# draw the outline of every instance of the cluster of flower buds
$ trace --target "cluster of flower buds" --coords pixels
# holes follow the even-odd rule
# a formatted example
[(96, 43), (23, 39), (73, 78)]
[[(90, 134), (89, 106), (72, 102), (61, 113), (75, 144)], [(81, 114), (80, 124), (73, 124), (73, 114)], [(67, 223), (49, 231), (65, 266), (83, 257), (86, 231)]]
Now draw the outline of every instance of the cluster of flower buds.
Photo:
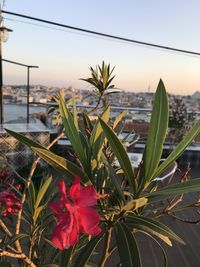
[(11, 172), (9, 170), (5, 169), (4, 169), (0, 171), (0, 183), (3, 183), (8, 182), (8, 181), (11, 176)]
[(9, 215), (13, 215), (15, 213), (19, 210), (21, 209), (21, 204), (19, 200), (15, 194), (9, 190), (5, 190), (5, 191), (0, 192), (0, 208), (1, 214), (5, 217)]

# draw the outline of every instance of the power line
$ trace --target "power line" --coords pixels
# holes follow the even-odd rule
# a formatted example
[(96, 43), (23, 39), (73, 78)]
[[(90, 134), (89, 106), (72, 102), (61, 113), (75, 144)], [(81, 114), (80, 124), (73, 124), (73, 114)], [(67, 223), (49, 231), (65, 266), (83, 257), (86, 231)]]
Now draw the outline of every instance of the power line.
[(72, 26), (59, 23), (51, 21), (38, 18), (25, 15), (17, 13), (10, 12), (8, 11), (2, 10), (2, 13), (15, 16), (24, 18), (41, 22), (65, 28), (71, 29), (73, 30), (82, 32), (87, 33), (98, 36), (109, 38), (113, 39), (127, 42), (152, 47), (170, 51), (193, 55), (200, 56), (200, 53), (188, 50), (186, 50), (170, 47), (165, 46), (152, 43), (145, 42), (131, 39), (113, 35), (108, 34), (90, 30)]
[(4, 17), (4, 20), (12, 21), (26, 24), (39, 27), (44, 28), (60, 31), (74, 34), (84, 36), (95, 38), (100, 38), (100, 39), (112, 41), (124, 43), (124, 42), (117, 40), (110, 39), (107, 37), (97, 36), (85, 33), (75, 32), (72, 30), (70, 30), (59, 28), (48, 26), (36, 23), (33, 23), (21, 20), (6, 18), (8, 17)]
[[(141, 44), (127, 42), (106, 37), (93, 35), (81, 32), (70, 30), (65, 29), (61, 28), (44, 25), (36, 23), (24, 21), (25, 20), (21, 20), (10, 18), (8, 18), (4, 16), (4, 20), (12, 21), (34, 26), (48, 29), (53, 30), (64, 32), (77, 35), (82, 36), (104, 40), (111, 42), (119, 43), (124, 44), (137, 46), (141, 46)], [(168, 50), (167, 51), (163, 51), (163, 49), (155, 47), (147, 46), (145, 46), (146, 48), (156, 50), (163, 52), (173, 53), (181, 55), (180, 52)], [(198, 55), (184, 54), (184, 56), (193, 57), (198, 57)]]

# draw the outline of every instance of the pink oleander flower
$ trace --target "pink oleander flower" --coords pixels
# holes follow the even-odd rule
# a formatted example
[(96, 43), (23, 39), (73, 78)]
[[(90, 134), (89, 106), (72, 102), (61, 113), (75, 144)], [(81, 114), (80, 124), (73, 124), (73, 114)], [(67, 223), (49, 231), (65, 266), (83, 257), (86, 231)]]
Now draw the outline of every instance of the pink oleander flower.
[(101, 232), (101, 228), (98, 226), (100, 217), (96, 210), (90, 206), (96, 205), (97, 199), (96, 189), (92, 186), (83, 187), (80, 183), (80, 178), (77, 176), (75, 180), (67, 193), (64, 181), (59, 182), (58, 187), (60, 191), (61, 195), (60, 199), (56, 202), (51, 203), (50, 207), (53, 212), (55, 216), (57, 221), (57, 225), (54, 229), (52, 235), (52, 242), (61, 250), (68, 248), (72, 246), (78, 242), (78, 237), (80, 233), (91, 235), (97, 235)]
[(17, 190), (21, 191), (23, 188), (22, 184), (18, 183), (15, 187)]
[(0, 173), (0, 183), (4, 184), (8, 184), (10, 182), (11, 178), (11, 172), (9, 170), (5, 169), (3, 170), (1, 170)]
[(5, 191), (0, 192), (0, 207), (2, 211), (3, 209), (2, 215), (5, 216), (12, 215), (17, 212), (17, 211), (21, 209), (21, 204), (19, 200), (13, 192), (7, 190)]

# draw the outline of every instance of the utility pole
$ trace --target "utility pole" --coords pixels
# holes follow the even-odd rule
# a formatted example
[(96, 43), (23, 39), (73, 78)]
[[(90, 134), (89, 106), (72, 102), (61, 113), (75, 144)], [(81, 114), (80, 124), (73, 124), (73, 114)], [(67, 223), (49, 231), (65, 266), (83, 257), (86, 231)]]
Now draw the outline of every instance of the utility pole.
[[(0, 122), (2, 125), (3, 121), (3, 84), (2, 69), (2, 45), (1, 34), (1, 30), (0, 33)], [(1, 6), (0, 9), (0, 27), (1, 29), (2, 22), (3, 18), (2, 20)]]
[(3, 26), (3, 20), (1, 6), (0, 7), (0, 124), (3, 124), (3, 78), (2, 61), (2, 42), (6, 42), (8, 38), (8, 33), (11, 32), (12, 32), (12, 30), (7, 28)]

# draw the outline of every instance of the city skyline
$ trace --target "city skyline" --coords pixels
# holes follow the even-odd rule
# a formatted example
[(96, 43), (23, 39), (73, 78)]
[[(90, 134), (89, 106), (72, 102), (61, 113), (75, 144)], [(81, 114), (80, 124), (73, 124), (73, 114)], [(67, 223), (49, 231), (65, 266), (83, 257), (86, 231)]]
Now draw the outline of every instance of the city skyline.
[[(3, 44), (3, 58), (20, 62), (26, 64), (37, 65), (41, 68), (31, 71), (31, 83), (55, 86), (71, 86), (81, 88), (86, 88), (87, 84), (79, 80), (79, 78), (87, 78), (90, 74), (88, 68), (104, 61), (116, 67), (115, 72), (116, 76), (114, 84), (120, 88), (135, 92), (155, 91), (158, 81), (162, 78), (169, 93), (180, 94), (192, 94), (200, 89), (200, 77), (199, 73), (200, 57), (194, 57), (176, 53), (165, 52), (159, 49), (150, 49), (143, 46), (134, 45), (123, 42), (118, 42), (72, 31), (64, 31), (57, 27), (53, 27), (3, 14), (5, 25), (13, 30), (7, 43)], [(127, 1), (125, 6), (119, 1), (100, 2), (102, 3), (87, 1), (75, 1), (71, 3), (64, 1), (53, 2), (45, 1), (21, 1), (17, 3), (7, 0), (3, 8), (5, 10), (54, 21), (65, 24), (133, 39), (199, 52), (200, 37), (196, 33), (197, 26), (200, 22), (198, 11), (200, 7), (199, 1), (190, 1), (190, 3), (180, 3), (180, 1), (170, 1), (161, 4), (158, 0), (153, 4), (146, 1)], [(26, 70), (3, 62), (4, 84), (26, 84)]]

